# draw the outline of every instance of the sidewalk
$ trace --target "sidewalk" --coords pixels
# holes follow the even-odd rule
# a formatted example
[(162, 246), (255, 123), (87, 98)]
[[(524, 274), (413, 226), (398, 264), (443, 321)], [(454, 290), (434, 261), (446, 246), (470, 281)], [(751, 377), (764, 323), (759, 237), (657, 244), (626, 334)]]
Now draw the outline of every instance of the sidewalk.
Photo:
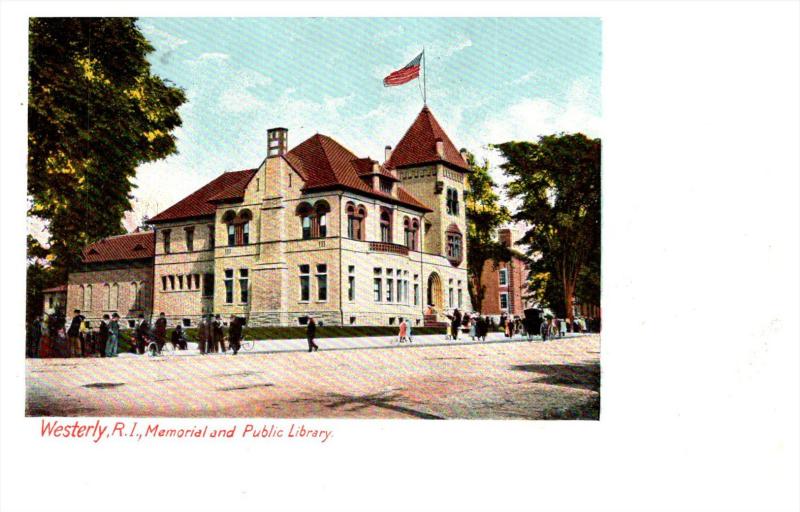
[[(396, 336), (349, 337), (327, 338), (319, 338), (315, 339), (320, 351), (339, 350), (402, 348), (409, 348), (423, 346), (488, 344), (528, 342), (528, 338), (516, 335), (512, 338), (506, 338), (502, 332), (492, 332), (487, 335), (485, 342), (474, 341), (467, 335), (462, 335), (456, 340), (446, 340), (443, 334), (413, 336), (413, 343), (399, 343)], [(251, 351), (240, 350), (239, 354), (262, 353), (302, 352), (308, 350), (308, 344), (306, 339), (286, 339), (284, 340), (256, 340), (254, 347)], [(188, 342), (188, 350), (164, 354), (168, 357), (177, 356), (200, 356), (197, 343)], [(554, 337), (548, 343), (555, 343), (564, 339), (584, 336), (589, 334), (568, 333), (564, 338)], [(541, 336), (536, 335), (531, 338), (532, 342), (542, 343)], [(137, 355), (129, 353), (120, 353), (121, 357)], [(209, 355), (224, 355), (218, 353)]]

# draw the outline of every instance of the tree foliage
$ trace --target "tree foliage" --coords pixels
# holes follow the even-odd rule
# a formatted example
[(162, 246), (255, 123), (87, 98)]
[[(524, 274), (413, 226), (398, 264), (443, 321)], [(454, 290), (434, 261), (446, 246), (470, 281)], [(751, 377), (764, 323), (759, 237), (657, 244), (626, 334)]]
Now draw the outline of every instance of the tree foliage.
[(49, 261), (58, 279), (64, 281), (69, 270), (79, 262), (81, 249), (88, 243), (123, 231), (121, 223), (124, 212), (130, 209), (132, 179), (139, 165), (168, 156), (176, 151), (175, 138), (172, 131), (182, 123), (177, 109), (186, 100), (183, 91), (151, 73), (147, 55), (154, 50), (138, 29), (134, 18), (32, 18), (29, 23), (28, 184), (28, 193), (33, 203), (28, 214), (45, 220), (49, 237)]
[(466, 196), (467, 244), (468, 289), (474, 310), (480, 311), (486, 288), (480, 282), (486, 262), (491, 260), (495, 265), (500, 261), (509, 261), (512, 252), (495, 238), (497, 228), (512, 219), (507, 207), (501, 204), (500, 198), (495, 189), (495, 185), (489, 173), (489, 164), (486, 159), (479, 165), (475, 160), (475, 156), (468, 152), (467, 159), (472, 171), (468, 176), (468, 183)]
[(557, 312), (571, 319), (573, 300), (577, 295), (586, 302), (599, 300), (600, 244), (600, 181), (601, 141), (579, 133), (542, 136), (537, 142), (507, 142), (495, 146), (507, 161), (500, 167), (512, 179), (507, 185), (508, 195), (521, 203), (513, 219), (532, 225), (520, 242), (529, 245), (531, 252), (531, 282), (534, 295)]

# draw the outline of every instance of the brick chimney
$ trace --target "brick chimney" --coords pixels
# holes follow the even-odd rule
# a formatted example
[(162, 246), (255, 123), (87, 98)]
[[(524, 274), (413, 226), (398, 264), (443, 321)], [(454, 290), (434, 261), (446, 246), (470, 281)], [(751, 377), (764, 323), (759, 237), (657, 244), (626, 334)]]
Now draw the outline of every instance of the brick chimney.
[(435, 143), (436, 141), (436, 152), (439, 158), (444, 158), (444, 146), (443, 142), (441, 138), (436, 138)]
[(498, 237), (500, 242), (506, 247), (512, 247), (513, 243), (512, 235), (511, 230), (507, 228), (503, 228), (498, 230)]
[(267, 149), (267, 158), (277, 157), (283, 155), (287, 152), (288, 142), (288, 129), (279, 127), (267, 129), (268, 148)]

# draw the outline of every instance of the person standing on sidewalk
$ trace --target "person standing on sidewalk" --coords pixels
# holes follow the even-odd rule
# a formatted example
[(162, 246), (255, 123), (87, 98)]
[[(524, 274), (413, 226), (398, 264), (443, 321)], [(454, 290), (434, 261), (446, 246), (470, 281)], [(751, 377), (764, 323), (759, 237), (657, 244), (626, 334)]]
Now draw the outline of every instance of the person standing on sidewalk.
[(81, 325), (84, 319), (79, 309), (75, 309), (73, 318), (67, 331), (68, 343), (68, 357), (80, 357), (81, 353), (80, 331)]
[(138, 324), (136, 328), (136, 339), (137, 351), (140, 355), (145, 353), (145, 337), (150, 334), (150, 328), (149, 324), (145, 318), (143, 313), (138, 315), (139, 320)]
[(206, 354), (208, 342), (209, 320), (207, 316), (202, 316), (199, 324), (198, 325), (198, 348), (201, 355)]
[(242, 338), (242, 320), (234, 314), (230, 317), (229, 330), (229, 346), (233, 352), (233, 355), (237, 355), (240, 348), (240, 342)]
[(108, 340), (106, 344), (105, 351), (106, 357), (117, 357), (118, 353), (118, 347), (120, 331), (119, 324), (119, 316), (117, 313), (113, 313), (110, 321), (108, 325)]
[(540, 327), (540, 334), (544, 343), (549, 339), (550, 335), (551, 323), (551, 316), (546, 316)]
[(459, 332), (461, 326), (462, 320), (462, 316), (458, 308), (455, 308), (452, 315), (448, 317), (451, 319), (451, 334), (453, 341), (457, 341)]
[(406, 340), (407, 336), (407, 324), (405, 319), (404, 319), (400, 321), (399, 328), (398, 339), (399, 343), (403, 343)]
[(309, 315), (307, 326), (307, 337), (309, 352), (318, 351), (319, 347), (314, 341), (316, 333), (316, 323), (313, 317)]
[(220, 314), (217, 314), (212, 324), (212, 338), (213, 340), (212, 351), (217, 352), (225, 352), (224, 333), (223, 325)]
[(167, 339), (166, 338), (167, 320), (164, 312), (161, 312), (158, 318), (155, 322), (154, 329), (154, 333), (158, 347), (160, 353), (163, 348)]
[(106, 357), (106, 347), (108, 342), (109, 334), (109, 326), (110, 318), (108, 314), (104, 314), (101, 320), (99, 327), (97, 341), (97, 345), (96, 349), (101, 357)]

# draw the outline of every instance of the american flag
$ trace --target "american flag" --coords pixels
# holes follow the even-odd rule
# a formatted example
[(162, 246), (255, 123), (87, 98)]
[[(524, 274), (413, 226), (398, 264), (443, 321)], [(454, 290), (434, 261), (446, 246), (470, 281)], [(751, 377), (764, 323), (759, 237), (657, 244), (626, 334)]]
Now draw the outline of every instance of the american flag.
[(424, 52), (422, 52), (404, 67), (398, 70), (394, 71), (384, 78), (383, 83), (385, 87), (395, 86), (404, 84), (414, 79), (419, 77), (421, 60)]

